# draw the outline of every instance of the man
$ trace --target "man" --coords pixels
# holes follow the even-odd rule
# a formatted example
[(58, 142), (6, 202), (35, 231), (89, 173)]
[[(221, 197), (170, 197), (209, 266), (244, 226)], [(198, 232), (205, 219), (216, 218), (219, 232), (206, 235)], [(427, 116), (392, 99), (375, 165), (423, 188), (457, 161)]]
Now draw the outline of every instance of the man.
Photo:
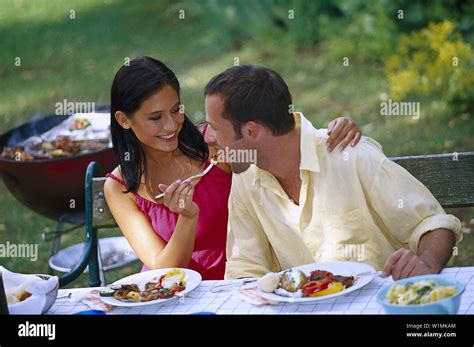
[(255, 150), (257, 154), (256, 165), (246, 162), (231, 163), (234, 174), (229, 202), (226, 278), (257, 277), (272, 272), (308, 263), (324, 261), (359, 261), (368, 263), (397, 279), (417, 275), (439, 272), (446, 264), (457, 241), (461, 239), (459, 219), (446, 214), (430, 192), (404, 169), (386, 158), (377, 142), (369, 138), (363, 138), (359, 145), (343, 151), (325, 151), (326, 130), (318, 130), (300, 113), (292, 113), (292, 99), (286, 83), (275, 71), (259, 66), (243, 65), (228, 69), (211, 79), (205, 89), (206, 119), (209, 125), (205, 140), (229, 151)]

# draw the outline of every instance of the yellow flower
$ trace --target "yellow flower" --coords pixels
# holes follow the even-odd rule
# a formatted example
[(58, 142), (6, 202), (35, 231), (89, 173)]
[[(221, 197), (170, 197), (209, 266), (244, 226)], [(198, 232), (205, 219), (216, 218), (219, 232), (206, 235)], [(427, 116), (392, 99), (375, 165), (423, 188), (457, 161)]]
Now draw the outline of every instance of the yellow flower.
[(454, 32), (455, 24), (449, 20), (437, 23), (430, 23), (427, 28), (422, 29), (409, 35), (402, 35), (397, 45), (397, 53), (389, 58), (385, 67), (385, 73), (388, 81), (391, 97), (395, 99), (401, 99), (410, 94), (435, 94), (440, 96), (446, 101), (459, 100), (469, 102), (468, 98), (472, 98), (474, 94), (474, 75), (471, 71), (474, 67), (474, 53), (472, 47)]

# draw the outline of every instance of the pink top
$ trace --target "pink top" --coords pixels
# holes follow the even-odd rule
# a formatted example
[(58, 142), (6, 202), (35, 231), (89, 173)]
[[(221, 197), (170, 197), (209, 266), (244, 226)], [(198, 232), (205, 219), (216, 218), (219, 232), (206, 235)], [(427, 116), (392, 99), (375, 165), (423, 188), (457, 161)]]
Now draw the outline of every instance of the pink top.
[[(227, 173), (218, 167), (214, 167), (196, 184), (193, 199), (200, 209), (196, 230), (195, 244), (191, 260), (188, 267), (200, 273), (204, 280), (216, 280), (224, 278), (226, 256), (225, 251), (228, 215), (228, 200), (231, 184), (231, 174)], [(155, 203), (134, 192), (135, 202), (151, 224), (156, 234), (166, 243), (170, 240), (175, 228), (179, 215), (170, 211), (164, 204)], [(109, 172), (106, 176), (115, 180), (126, 187), (126, 183)], [(142, 271), (148, 270), (144, 264)], [(207, 167), (210, 162), (205, 162)]]

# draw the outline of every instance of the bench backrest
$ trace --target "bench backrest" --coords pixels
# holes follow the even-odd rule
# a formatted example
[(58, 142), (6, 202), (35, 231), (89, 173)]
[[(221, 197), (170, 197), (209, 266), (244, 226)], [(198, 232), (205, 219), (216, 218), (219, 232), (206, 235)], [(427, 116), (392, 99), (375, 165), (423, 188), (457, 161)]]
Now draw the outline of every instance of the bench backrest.
[(474, 152), (463, 152), (461, 153), (401, 157), (389, 158), (406, 169), (430, 190), (444, 208), (467, 207), (474, 206)]
[[(461, 153), (430, 155), (389, 158), (406, 169), (429, 189), (438, 200), (443, 207), (448, 208), (474, 206), (474, 152), (465, 152)], [(103, 228), (116, 227), (117, 225), (109, 209), (104, 196), (103, 187), (106, 177), (94, 177), (92, 184), (93, 210), (93, 228)]]
[(116, 227), (117, 225), (113, 216), (106, 202), (103, 190), (104, 184), (107, 177), (94, 177), (92, 180), (92, 206), (93, 204), (92, 213), (92, 225), (94, 229)]

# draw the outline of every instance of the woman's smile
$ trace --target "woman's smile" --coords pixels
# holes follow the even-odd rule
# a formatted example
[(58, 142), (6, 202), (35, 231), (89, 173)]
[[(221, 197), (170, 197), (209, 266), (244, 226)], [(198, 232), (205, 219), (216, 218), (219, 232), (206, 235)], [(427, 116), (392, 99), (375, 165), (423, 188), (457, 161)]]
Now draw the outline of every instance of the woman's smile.
[(173, 132), (173, 133), (167, 135), (163, 135), (157, 136), (157, 138), (164, 142), (168, 143), (173, 142), (177, 139), (177, 132)]

